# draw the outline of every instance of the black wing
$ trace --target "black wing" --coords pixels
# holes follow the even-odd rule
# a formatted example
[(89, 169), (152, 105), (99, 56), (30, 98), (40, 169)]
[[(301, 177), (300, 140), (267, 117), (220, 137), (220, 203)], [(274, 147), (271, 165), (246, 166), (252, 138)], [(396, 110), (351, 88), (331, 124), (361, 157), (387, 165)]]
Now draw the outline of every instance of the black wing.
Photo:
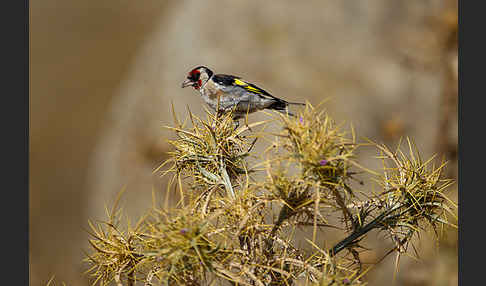
[(225, 86), (229, 86), (233, 85), (235, 79), (239, 79), (239, 77), (231, 75), (221, 74), (217, 74), (212, 77), (212, 79), (213, 81), (221, 85)]
[(213, 81), (221, 85), (226, 86), (233, 86), (243, 88), (249, 92), (263, 96), (267, 96), (276, 100), (286, 102), (281, 99), (275, 97), (266, 91), (251, 83), (247, 82), (236, 76), (223, 74), (217, 74), (212, 77)]

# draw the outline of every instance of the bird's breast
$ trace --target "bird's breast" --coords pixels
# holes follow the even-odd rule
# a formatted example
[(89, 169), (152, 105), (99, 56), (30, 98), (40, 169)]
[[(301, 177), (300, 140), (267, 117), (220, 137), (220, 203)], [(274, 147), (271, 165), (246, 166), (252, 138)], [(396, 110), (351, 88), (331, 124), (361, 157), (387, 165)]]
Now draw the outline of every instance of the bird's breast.
[(212, 109), (216, 110), (217, 107), (218, 97), (222, 98), (224, 94), (213, 82), (209, 81), (200, 90), (200, 92), (201, 96), (207, 105), (208, 104)]

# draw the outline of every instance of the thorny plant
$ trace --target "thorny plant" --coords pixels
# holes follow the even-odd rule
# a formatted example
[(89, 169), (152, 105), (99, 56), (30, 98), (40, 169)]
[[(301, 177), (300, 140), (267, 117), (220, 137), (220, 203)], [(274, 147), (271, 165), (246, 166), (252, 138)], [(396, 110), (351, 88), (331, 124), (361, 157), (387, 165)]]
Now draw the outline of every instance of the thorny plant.
[[(396, 245), (387, 254), (397, 253), (396, 267), (401, 254), (409, 254), (409, 246), (413, 246), (413, 238), (420, 235), (429, 224), (438, 236), (445, 226), (454, 226), (448, 219), (455, 216), (456, 205), (443, 194), (453, 182), (440, 176), (445, 164), (434, 167), (433, 158), (423, 161), (411, 141), (407, 139), (407, 153), (399, 146), (395, 151), (370, 141), (365, 144), (357, 144), (353, 130), (347, 134), (323, 111), (308, 104), (295, 118), (281, 113), (274, 121), (281, 127), (267, 131), (270, 122), (258, 122), (236, 128), (230, 114), (216, 116), (209, 113), (205, 121), (192, 115), (182, 124), (175, 117), (175, 127), (169, 127), (177, 136), (169, 142), (173, 147), (169, 158), (155, 172), (171, 177), (167, 193), (173, 188), (180, 199), (176, 207), (169, 209), (167, 196), (163, 210), (155, 206), (132, 228), (130, 224), (124, 232), (120, 226), (121, 210), (115, 206), (108, 212), (109, 222), (90, 224), (92, 252), (87, 254), (91, 267), (87, 272), (95, 278), (93, 284), (144, 285), (365, 285), (362, 278), (369, 268), (363, 269), (360, 254), (363, 248), (359, 242), (372, 230), (382, 231)], [(371, 146), (377, 149), (378, 160), (384, 161), (381, 174), (368, 170), (356, 162), (356, 149), (363, 146)], [(318, 238), (318, 231), (324, 231), (331, 226), (342, 230), (342, 239), (329, 248), (325, 248)], [(371, 182), (377, 182), (378, 191), (358, 191), (352, 187), (358, 173), (368, 174)], [(296, 229), (310, 229), (313, 235), (306, 238), (307, 250), (297, 246)], [(259, 154), (252, 149), (258, 138), (268, 147)], [(330, 221), (337, 216), (339, 220), (333, 226)]]

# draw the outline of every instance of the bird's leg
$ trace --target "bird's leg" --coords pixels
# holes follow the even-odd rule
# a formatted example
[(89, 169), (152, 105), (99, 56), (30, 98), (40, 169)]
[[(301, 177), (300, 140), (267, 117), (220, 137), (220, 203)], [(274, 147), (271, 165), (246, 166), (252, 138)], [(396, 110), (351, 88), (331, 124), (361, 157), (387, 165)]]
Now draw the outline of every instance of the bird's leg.
[(216, 121), (219, 121), (219, 117), (220, 119), (224, 113), (224, 110), (218, 109), (216, 111), (216, 120), (214, 120), (212, 128), (215, 128), (216, 126)]

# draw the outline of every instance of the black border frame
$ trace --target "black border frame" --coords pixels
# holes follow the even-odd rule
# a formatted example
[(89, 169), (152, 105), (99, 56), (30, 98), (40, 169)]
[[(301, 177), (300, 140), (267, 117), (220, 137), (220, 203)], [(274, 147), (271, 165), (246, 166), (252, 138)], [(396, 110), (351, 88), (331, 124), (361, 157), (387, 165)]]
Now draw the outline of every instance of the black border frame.
[(2, 39), (3, 58), (2, 65), (3, 72), (2, 83), (4, 87), (2, 97), (2, 110), (0, 117), (2, 125), (2, 159), (7, 159), (3, 162), (2, 182), (3, 206), (1, 214), (1, 232), (3, 251), (2, 255), (5, 265), (2, 270), (2, 285), (29, 285), (29, 258), (28, 254), (29, 246), (29, 128), (29, 11), (29, 0), (2, 1), (2, 35), (7, 37)]
[[(458, 53), (459, 61), (458, 72), (459, 76), (458, 93), (458, 180), (457, 184), (459, 200), (458, 262), (458, 285), (481, 285), (485, 282), (477, 284), (475, 282), (484, 280), (482, 275), (484, 271), (482, 259), (484, 240), (482, 233), (484, 226), (482, 219), (485, 215), (481, 212), (485, 209), (484, 191), (480, 184), (484, 175), (482, 163), (484, 145), (481, 135), (484, 131), (484, 107), (481, 103), (474, 104), (471, 99), (479, 100), (485, 94), (482, 84), (484, 80), (484, 53), (486, 46), (483, 42), (484, 16), (484, 10), (479, 1), (458, 0)], [(465, 162), (469, 163), (466, 168)], [(479, 166), (474, 168), (473, 164)]]

